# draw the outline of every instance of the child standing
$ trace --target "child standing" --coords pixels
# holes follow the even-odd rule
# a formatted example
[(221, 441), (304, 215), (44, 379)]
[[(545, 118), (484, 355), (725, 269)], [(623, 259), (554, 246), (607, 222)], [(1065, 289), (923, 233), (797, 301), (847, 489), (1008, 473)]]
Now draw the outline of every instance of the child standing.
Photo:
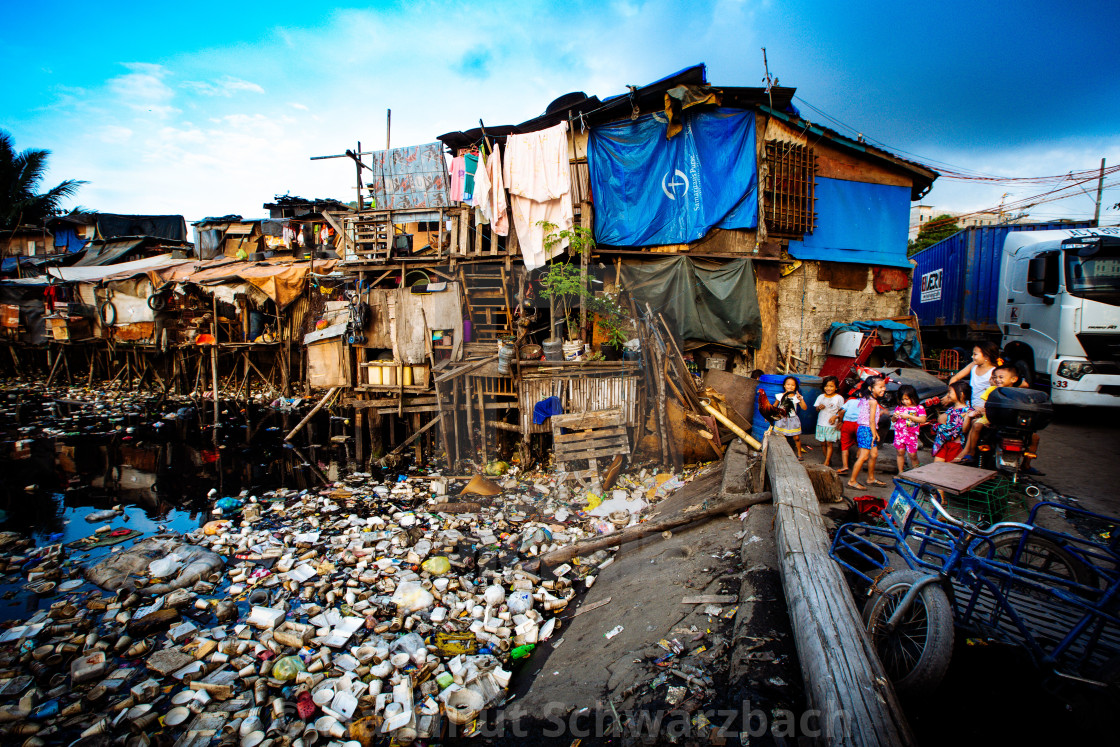
[(815, 437), (823, 446), (824, 465), (830, 467), (834, 447), (840, 439), (841, 410), (845, 399), (837, 393), (839, 383), (836, 377), (828, 376), (823, 379), (823, 394), (819, 395), (814, 404), (818, 415)]
[(970, 417), (972, 393), (970, 385), (962, 380), (950, 384), (944, 401), (951, 406), (939, 416), (933, 449), (934, 461), (945, 462), (953, 461), (961, 452), (963, 448), (961, 441), (962, 434), (967, 430), (970, 423)]
[(885, 392), (885, 381), (882, 377), (874, 376), (865, 380), (861, 389), (858, 415), (857, 444), (860, 449), (848, 483), (849, 487), (865, 490), (865, 486), (858, 483), (858, 477), (865, 463), (867, 464), (869, 485), (885, 486), (885, 483), (875, 478), (874, 472), (877, 456), (879, 439), (877, 427), (880, 411), (878, 400)]
[(849, 453), (856, 445), (856, 437), (858, 429), (858, 421), (860, 401), (858, 394), (845, 401), (842, 407), (842, 419), (840, 431), (840, 447), (842, 468), (836, 472), (839, 476), (849, 473)]
[(893, 412), (891, 421), (894, 434), (894, 444), (897, 454), (897, 466), (899, 475), (905, 471), (905, 455), (909, 454), (912, 468), (919, 466), (917, 457), (920, 427), (928, 420), (924, 408), (918, 402), (918, 394), (912, 385), (901, 385), (897, 391), (898, 405)]
[(797, 412), (798, 406), (803, 410), (807, 409), (807, 405), (800, 392), (798, 380), (792, 376), (787, 376), (783, 382), (783, 390), (776, 399), (775, 404), (780, 417), (774, 424), (774, 431), (792, 441), (799, 460), (803, 460), (800, 441), (801, 425)]

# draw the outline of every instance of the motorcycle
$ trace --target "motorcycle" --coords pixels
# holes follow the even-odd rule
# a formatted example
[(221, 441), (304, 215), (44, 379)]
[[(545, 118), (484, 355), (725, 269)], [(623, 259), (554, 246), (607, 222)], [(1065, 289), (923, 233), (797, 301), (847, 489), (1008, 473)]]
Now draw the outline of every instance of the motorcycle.
[(978, 465), (1008, 474), (1016, 482), (1025, 458), (1035, 456), (1029, 452), (1034, 436), (1053, 420), (1053, 406), (1048, 395), (1040, 391), (1014, 387), (998, 387), (990, 393), (986, 402), (985, 413), (989, 422), (978, 446)]
[[(986, 403), (985, 412), (989, 422), (977, 446), (977, 467), (1003, 472), (1017, 482), (1025, 458), (1035, 457), (1029, 450), (1036, 434), (1047, 426), (1053, 420), (1053, 406), (1048, 396), (1040, 391), (1015, 387), (999, 387), (990, 394)], [(941, 397), (931, 397), (921, 402), (928, 415), (928, 421), (919, 432), (924, 445), (931, 445), (935, 436), (937, 419), (941, 409)]]

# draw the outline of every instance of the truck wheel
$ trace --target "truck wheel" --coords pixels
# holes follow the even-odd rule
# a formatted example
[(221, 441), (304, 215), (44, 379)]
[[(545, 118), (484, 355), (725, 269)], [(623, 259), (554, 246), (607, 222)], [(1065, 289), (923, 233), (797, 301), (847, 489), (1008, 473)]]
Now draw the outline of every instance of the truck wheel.
[(946, 674), (952, 655), (955, 635), (952, 609), (945, 591), (937, 584), (929, 584), (921, 589), (898, 627), (891, 631), (886, 630), (886, 624), (912, 585), (930, 575), (919, 571), (907, 570), (894, 572), (878, 582), (876, 590), (864, 608), (864, 622), (872, 644), (899, 695), (925, 695), (935, 690)]

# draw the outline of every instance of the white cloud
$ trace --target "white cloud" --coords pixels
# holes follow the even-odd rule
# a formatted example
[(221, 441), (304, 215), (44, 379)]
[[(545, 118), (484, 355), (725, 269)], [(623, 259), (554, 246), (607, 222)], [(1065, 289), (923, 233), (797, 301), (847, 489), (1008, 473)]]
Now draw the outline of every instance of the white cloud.
[(252, 82), (229, 76), (225, 76), (219, 80), (207, 82), (201, 81), (185, 81), (182, 85), (184, 89), (206, 96), (217, 96), (229, 98), (239, 93), (247, 92), (261, 94), (265, 92), (261, 86)]
[(169, 72), (161, 65), (148, 63), (125, 63), (124, 65), (130, 72), (124, 75), (113, 78), (108, 81), (107, 87), (117, 98), (118, 102), (138, 112), (150, 113), (162, 118), (178, 112), (170, 103), (174, 95), (174, 90), (163, 81)]
[(102, 142), (108, 144), (122, 144), (127, 142), (132, 136), (134, 131), (129, 128), (117, 125), (107, 125), (101, 129), (99, 137)]

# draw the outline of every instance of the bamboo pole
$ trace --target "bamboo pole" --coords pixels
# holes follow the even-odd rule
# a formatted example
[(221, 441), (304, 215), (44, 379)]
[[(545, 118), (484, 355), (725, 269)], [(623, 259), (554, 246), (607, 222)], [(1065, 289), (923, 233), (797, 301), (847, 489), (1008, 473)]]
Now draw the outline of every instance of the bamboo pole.
[(333, 387), (312, 409), (285, 437), (284, 441), (290, 441), (299, 431), (303, 429), (312, 418), (342, 387)]

